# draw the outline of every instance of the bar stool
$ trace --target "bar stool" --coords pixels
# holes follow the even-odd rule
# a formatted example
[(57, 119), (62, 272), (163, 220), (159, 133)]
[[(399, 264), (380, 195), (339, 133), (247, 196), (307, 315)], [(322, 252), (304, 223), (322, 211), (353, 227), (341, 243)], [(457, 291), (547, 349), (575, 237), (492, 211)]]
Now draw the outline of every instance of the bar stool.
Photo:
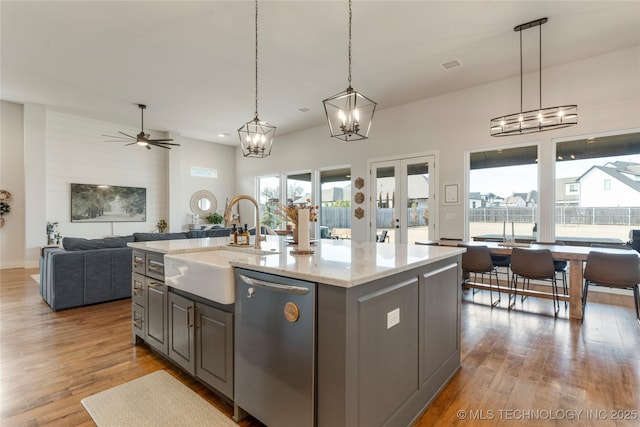
[(588, 289), (590, 285), (603, 286), (612, 288), (629, 289), (633, 289), (634, 293), (634, 299), (637, 319), (640, 323), (640, 258), (635, 251), (628, 253), (608, 253), (596, 251), (592, 251), (587, 255), (586, 265), (583, 276), (585, 281), (583, 292), (583, 317), (587, 301)]
[[(489, 274), (489, 282), (490, 298), (492, 307), (496, 306), (501, 302), (499, 282), (496, 269), (493, 265), (488, 247), (484, 246), (468, 245), (461, 244), (457, 246), (466, 248), (466, 252), (462, 254), (462, 269), (465, 274), (474, 273), (474, 282), (477, 282), (477, 274), (481, 274), (481, 277), (484, 283), (484, 273)], [(495, 274), (496, 280), (496, 284), (498, 291), (498, 300), (494, 302), (493, 300), (492, 289), (493, 285), (492, 280), (492, 276)]]
[[(523, 278), (523, 283), (522, 290), (525, 291), (525, 284), (529, 289), (530, 279), (539, 280), (550, 280), (552, 283), (552, 290), (554, 305), (554, 315), (558, 316), (559, 304), (557, 289), (556, 273), (551, 252), (547, 249), (526, 249), (514, 247), (511, 256), (512, 286), (514, 289), (514, 303), (510, 304), (509, 308), (514, 307), (517, 294), (518, 278)], [(523, 294), (522, 299), (525, 299)]]

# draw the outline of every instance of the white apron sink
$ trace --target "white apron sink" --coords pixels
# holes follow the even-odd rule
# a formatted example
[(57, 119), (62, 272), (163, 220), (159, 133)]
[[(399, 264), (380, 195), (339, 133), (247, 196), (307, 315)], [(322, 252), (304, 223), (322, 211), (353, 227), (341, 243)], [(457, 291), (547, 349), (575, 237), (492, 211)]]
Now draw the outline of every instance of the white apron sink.
[(235, 300), (235, 288), (233, 267), (229, 263), (229, 261), (245, 258), (252, 255), (251, 254), (233, 250), (212, 250), (214, 251), (195, 252), (171, 255), (165, 255), (165, 284), (169, 286), (221, 304), (233, 304)]

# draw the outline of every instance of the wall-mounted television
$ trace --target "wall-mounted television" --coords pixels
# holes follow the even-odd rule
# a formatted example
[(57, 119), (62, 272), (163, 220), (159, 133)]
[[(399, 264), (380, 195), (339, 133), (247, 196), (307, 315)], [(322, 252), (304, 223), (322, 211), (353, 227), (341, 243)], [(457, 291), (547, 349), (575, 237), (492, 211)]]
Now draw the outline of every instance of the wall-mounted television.
[(71, 188), (71, 222), (146, 222), (146, 188), (72, 183)]

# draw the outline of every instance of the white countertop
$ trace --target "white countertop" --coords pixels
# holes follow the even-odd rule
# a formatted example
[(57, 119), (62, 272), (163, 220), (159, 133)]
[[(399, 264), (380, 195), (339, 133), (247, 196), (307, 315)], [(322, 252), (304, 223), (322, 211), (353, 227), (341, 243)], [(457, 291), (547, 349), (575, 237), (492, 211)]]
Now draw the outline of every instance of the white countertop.
[(261, 244), (261, 254), (248, 253), (254, 251), (253, 246), (240, 248), (228, 247), (228, 238), (210, 238), (128, 243), (130, 247), (167, 254), (174, 254), (219, 249), (238, 250), (238, 259), (228, 261), (233, 266), (273, 274), (343, 287), (352, 287), (404, 271), (462, 254), (465, 248), (451, 247), (381, 243), (323, 239), (310, 247), (316, 252), (312, 255), (294, 255), (290, 252), (298, 247), (287, 244), (282, 237), (267, 236), (267, 240)]

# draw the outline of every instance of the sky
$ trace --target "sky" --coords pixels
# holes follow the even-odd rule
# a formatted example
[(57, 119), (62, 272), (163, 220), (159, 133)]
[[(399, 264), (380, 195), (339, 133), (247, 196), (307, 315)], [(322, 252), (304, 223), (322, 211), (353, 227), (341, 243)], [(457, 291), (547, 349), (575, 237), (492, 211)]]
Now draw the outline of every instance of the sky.
[[(499, 196), (504, 197), (510, 196), (514, 193), (525, 193), (538, 188), (537, 179), (537, 165), (520, 165), (516, 166), (472, 170), (470, 173), (470, 192), (479, 192), (482, 194), (492, 193)], [(584, 173), (593, 165), (603, 166), (607, 163), (613, 161), (624, 161), (640, 163), (640, 153), (638, 155), (591, 159), (566, 161), (557, 163), (556, 174), (556, 179), (570, 177), (578, 177)]]

